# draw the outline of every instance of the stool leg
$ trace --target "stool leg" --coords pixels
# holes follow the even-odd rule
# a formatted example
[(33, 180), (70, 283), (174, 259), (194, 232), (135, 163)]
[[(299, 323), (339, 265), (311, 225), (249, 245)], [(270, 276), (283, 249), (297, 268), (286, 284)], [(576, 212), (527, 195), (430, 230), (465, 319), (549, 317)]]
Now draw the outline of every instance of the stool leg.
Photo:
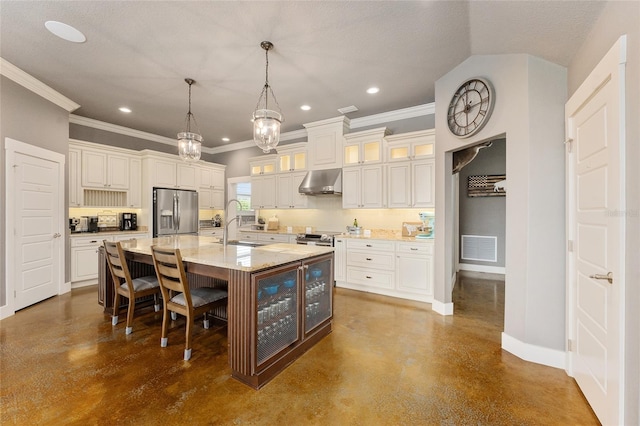
[(186, 324), (186, 339), (184, 356), (184, 360), (189, 360), (191, 357), (191, 342), (192, 330), (194, 319), (189, 314), (186, 319), (187, 319)]
[(116, 326), (118, 322), (119, 307), (120, 301), (120, 296), (116, 288), (115, 293), (112, 320), (112, 326)]
[(203, 325), (204, 329), (209, 329), (210, 327), (210, 322), (207, 316), (207, 312), (204, 313), (204, 318)]
[(159, 298), (157, 293), (155, 294), (154, 295), (154, 308), (155, 312), (159, 312), (161, 308), (159, 301)]
[(127, 326), (125, 330), (125, 334), (127, 334), (127, 335), (132, 333), (132, 324), (134, 315), (135, 305), (135, 300), (134, 296), (135, 295), (129, 294), (129, 300), (127, 318)]

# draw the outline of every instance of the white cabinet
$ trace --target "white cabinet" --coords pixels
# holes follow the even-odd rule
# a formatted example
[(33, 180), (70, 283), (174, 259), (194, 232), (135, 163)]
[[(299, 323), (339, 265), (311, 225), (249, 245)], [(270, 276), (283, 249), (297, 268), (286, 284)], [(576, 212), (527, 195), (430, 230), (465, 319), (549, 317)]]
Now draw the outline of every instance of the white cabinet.
[(71, 266), (71, 282), (76, 283), (86, 281), (90, 281), (87, 283), (82, 283), (78, 286), (94, 284), (94, 279), (97, 283), (99, 263), (98, 262), (98, 248), (102, 245), (104, 240), (111, 241), (120, 241), (138, 238), (150, 238), (149, 233), (131, 233), (112, 235), (106, 235), (97, 233), (86, 236), (74, 236), (70, 238)]
[(250, 159), (250, 172), (251, 176), (267, 175), (276, 173), (276, 155), (266, 155), (268, 156), (263, 156), (258, 159)]
[(225, 174), (225, 169), (222, 167), (213, 167), (206, 165), (204, 165), (198, 168), (198, 188), (220, 190), (224, 190)]
[(86, 188), (113, 189), (123, 189), (125, 190), (129, 188), (129, 157), (121, 155), (97, 151), (86, 150), (82, 150), (82, 186)]
[(364, 166), (343, 168), (343, 194), (342, 198), (343, 208), (379, 208), (386, 207), (383, 202), (384, 198), (383, 173), (383, 167), (380, 165)]
[(77, 237), (71, 238), (71, 281), (74, 282), (97, 279), (98, 275), (98, 249), (105, 238), (96, 234), (89, 237)]
[[(334, 242), (335, 246), (335, 280), (337, 286), (347, 288), (390, 296), (426, 302), (433, 302), (433, 240), (411, 241), (402, 241), (363, 239), (357, 239), (345, 237), (336, 237)], [(344, 261), (343, 266), (339, 266)]]
[(294, 144), (286, 145), (278, 149), (277, 164), (277, 173), (294, 172), (306, 170), (307, 166), (307, 150), (306, 143), (302, 143), (298, 144)]
[(346, 255), (347, 257), (346, 239), (339, 237), (334, 237), (334, 279), (336, 283), (346, 281)]
[(213, 228), (201, 228), (198, 233), (199, 237), (200, 236), (214, 237), (222, 239), (224, 231), (222, 227), (215, 227)]
[(185, 189), (196, 189), (196, 166), (176, 160), (162, 159), (154, 158), (150, 160), (150, 180), (152, 187), (174, 188)]
[(427, 130), (412, 132), (384, 137), (387, 143), (387, 152), (386, 159), (388, 163), (399, 161), (415, 160), (431, 158), (435, 158), (435, 128)]
[(397, 289), (398, 292), (407, 293), (409, 297), (413, 296), (423, 300), (428, 300), (433, 297), (433, 243), (429, 242), (414, 243), (408, 242), (399, 242), (396, 251), (396, 265), (395, 265)]
[(276, 203), (275, 207), (280, 209), (295, 208), (307, 208), (308, 199), (307, 196), (299, 193), (298, 189), (307, 172), (300, 172), (298, 173), (288, 173), (278, 174), (276, 180), (277, 192)]
[(140, 208), (142, 203), (142, 198), (141, 191), (142, 187), (141, 174), (141, 160), (137, 158), (132, 158), (129, 160), (130, 172), (130, 179), (128, 197), (128, 206), (132, 208)]
[(351, 133), (344, 135), (343, 156), (343, 167), (358, 165), (371, 164), (378, 164), (383, 162), (383, 143), (384, 137), (388, 132), (385, 127), (363, 131)]
[(393, 290), (394, 286), (394, 241), (347, 239), (346, 274), (346, 282), (343, 286), (350, 288), (367, 291), (372, 291), (372, 289), (380, 289)]
[(271, 208), (275, 208), (276, 204), (276, 177), (275, 173), (270, 175), (267, 175), (252, 177), (251, 182), (251, 209)]
[(269, 155), (250, 160), (251, 184), (251, 209), (272, 208), (276, 208), (277, 198), (277, 191), (276, 187), (277, 183), (276, 174), (276, 155)]
[(303, 125), (307, 130), (308, 141), (307, 144), (309, 167), (310, 170), (316, 170), (337, 168), (341, 168), (343, 163), (342, 151), (343, 147), (343, 134), (348, 131), (350, 120), (344, 116), (333, 118), (305, 124)]
[(390, 136), (387, 137), (387, 206), (391, 208), (422, 207), (435, 207), (435, 134), (433, 130), (422, 131)]
[(435, 207), (435, 188), (434, 184), (435, 176), (435, 170), (434, 159), (429, 160), (417, 161), (409, 161), (394, 163), (390, 163), (387, 167), (387, 207), (392, 208), (421, 207)]
[(69, 207), (79, 207), (83, 205), (83, 191), (81, 185), (81, 150), (79, 149), (70, 147), (69, 150)]
[(204, 209), (224, 209), (225, 172), (225, 168), (220, 166), (215, 166), (203, 165), (197, 169), (198, 180), (199, 208)]
[(290, 235), (286, 234), (261, 233), (257, 233), (257, 241), (269, 244), (274, 243), (290, 243)]

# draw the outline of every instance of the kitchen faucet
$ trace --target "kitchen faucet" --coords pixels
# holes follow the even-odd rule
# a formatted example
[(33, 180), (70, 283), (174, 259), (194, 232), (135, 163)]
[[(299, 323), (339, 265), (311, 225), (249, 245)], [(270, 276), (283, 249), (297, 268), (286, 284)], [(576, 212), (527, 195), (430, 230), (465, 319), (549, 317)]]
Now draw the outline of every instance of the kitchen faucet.
[(227, 220), (229, 207), (232, 202), (236, 202), (240, 208), (240, 212), (242, 209), (242, 205), (239, 200), (235, 199), (230, 199), (227, 203), (225, 208), (224, 215), (224, 219), (223, 242), (223, 246), (226, 247), (228, 242), (228, 227), (231, 222), (238, 219), (237, 215), (231, 219)]

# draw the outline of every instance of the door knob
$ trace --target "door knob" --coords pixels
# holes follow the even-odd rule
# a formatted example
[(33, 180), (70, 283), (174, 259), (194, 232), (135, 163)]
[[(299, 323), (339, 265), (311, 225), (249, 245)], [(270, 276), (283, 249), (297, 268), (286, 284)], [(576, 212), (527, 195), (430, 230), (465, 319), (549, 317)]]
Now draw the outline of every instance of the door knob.
[(53, 238), (57, 238), (61, 237), (61, 234), (59, 233), (55, 233), (53, 236)]
[(608, 272), (606, 275), (600, 274), (594, 274), (589, 276), (590, 278), (594, 279), (598, 279), (607, 280), (611, 285), (613, 282), (613, 276), (612, 272)]

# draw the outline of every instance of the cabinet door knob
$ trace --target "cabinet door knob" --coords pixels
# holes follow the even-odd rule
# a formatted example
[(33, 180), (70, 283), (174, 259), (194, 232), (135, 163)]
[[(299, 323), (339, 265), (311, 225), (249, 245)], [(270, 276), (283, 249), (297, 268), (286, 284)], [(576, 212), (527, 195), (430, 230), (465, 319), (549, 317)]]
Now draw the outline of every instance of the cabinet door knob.
[(373, 259), (371, 258), (366, 258), (367, 261), (371, 261)]

